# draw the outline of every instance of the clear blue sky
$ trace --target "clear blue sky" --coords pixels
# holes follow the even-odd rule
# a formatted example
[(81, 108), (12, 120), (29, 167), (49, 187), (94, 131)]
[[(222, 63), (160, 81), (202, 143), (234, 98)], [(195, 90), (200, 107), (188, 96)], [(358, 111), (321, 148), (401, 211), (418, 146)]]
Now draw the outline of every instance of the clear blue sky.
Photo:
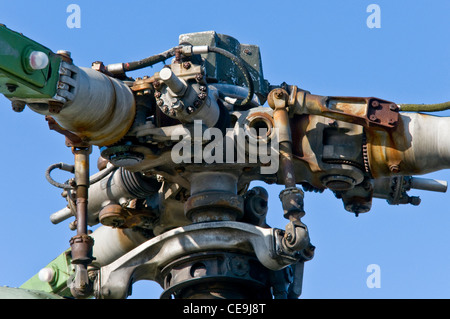
[[(421, 1), (363, 0), (319, 1), (215, 1), (89, 1), (67, 0), (29, 1), (0, 1), (0, 22), (55, 50), (71, 50), (75, 65), (89, 67), (93, 61), (102, 60), (105, 64), (135, 60), (166, 50), (177, 44), (179, 34), (213, 30), (236, 37), (240, 42), (260, 45), (265, 77), (271, 84), (290, 83), (320, 95), (356, 96), (372, 96), (400, 103), (436, 103), (450, 100), (450, 62), (449, 21), (450, 2), (445, 0)], [(312, 243), (317, 247), (314, 259), (305, 265), (303, 298), (450, 298), (450, 225), (449, 194), (412, 191), (409, 195), (419, 195), (423, 201), (420, 206), (390, 206), (383, 200), (375, 199), (371, 211), (356, 218), (344, 209), (341, 201), (328, 191), (322, 194), (305, 193), (306, 224), (309, 228)], [(57, 225), (50, 224), (49, 216), (66, 205), (58, 190), (46, 182), (44, 172), (48, 165), (59, 162), (73, 163), (72, 153), (65, 145), (63, 136), (49, 130), (43, 117), (26, 110), (19, 114), (12, 111), (7, 99), (0, 95), (1, 182), (0, 285), (18, 287), (69, 246), (68, 241), (73, 234), (68, 227), (68, 221)], [(284, 228), (286, 222), (283, 218), (278, 196), (281, 186), (267, 186), (271, 197), (268, 219), (272, 227)], [(161, 291), (155, 284), (140, 282), (134, 286), (133, 298), (158, 298)], [(73, 2), (81, 7), (81, 28), (68, 29), (66, 8)], [(381, 28), (368, 29), (366, 7), (374, 2), (381, 8)], [(366, 284), (369, 264), (378, 264), (381, 270), (381, 287), (369, 289)], [(449, 170), (431, 174), (426, 177), (450, 181)], [(159, 70), (159, 66), (129, 74), (133, 76), (150, 75)], [(91, 159), (94, 165), (98, 154), (96, 149)], [(438, 115), (449, 116), (449, 111)]]

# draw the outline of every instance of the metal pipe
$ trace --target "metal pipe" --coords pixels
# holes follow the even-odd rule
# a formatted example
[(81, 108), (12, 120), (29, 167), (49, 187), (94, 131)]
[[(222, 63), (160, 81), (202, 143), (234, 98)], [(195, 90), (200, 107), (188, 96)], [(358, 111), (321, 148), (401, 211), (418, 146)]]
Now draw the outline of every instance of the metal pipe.
[(89, 188), (89, 154), (91, 150), (87, 148), (81, 148), (73, 150), (75, 157), (75, 172), (76, 194), (76, 199), (77, 207), (76, 211), (77, 225), (77, 235), (87, 234), (87, 230), (88, 226), (87, 221), (88, 188)]
[(279, 150), (280, 158), (280, 169), (285, 188), (280, 194), (280, 200), (282, 201), (284, 212), (284, 217), (290, 220), (291, 222), (300, 220), (305, 214), (303, 207), (303, 193), (300, 189), (296, 187), (295, 171), (294, 168), (292, 150), (292, 139), (289, 120), (289, 115), (287, 109), (288, 93), (283, 89), (274, 89), (269, 93), (268, 102), (273, 111), (274, 126), (278, 133)]
[(416, 177), (412, 177), (411, 180), (411, 188), (437, 192), (440, 192), (445, 193), (447, 190), (448, 183), (445, 181), (436, 180), (432, 179), (420, 178)]
[(170, 68), (164, 67), (159, 73), (159, 75), (161, 79), (170, 89), (174, 94), (182, 96), (186, 90), (187, 89), (187, 85), (174, 74)]
[(71, 248), (72, 264), (75, 264), (75, 277), (70, 288), (71, 294), (77, 298), (85, 298), (91, 295), (93, 288), (87, 272), (87, 265), (91, 263), (93, 259), (92, 254), (93, 239), (88, 235), (87, 212), (88, 193), (89, 183), (89, 155), (91, 152), (91, 148), (79, 148), (73, 147), (74, 158), (76, 191), (76, 226), (77, 234), (71, 238), (70, 242)]

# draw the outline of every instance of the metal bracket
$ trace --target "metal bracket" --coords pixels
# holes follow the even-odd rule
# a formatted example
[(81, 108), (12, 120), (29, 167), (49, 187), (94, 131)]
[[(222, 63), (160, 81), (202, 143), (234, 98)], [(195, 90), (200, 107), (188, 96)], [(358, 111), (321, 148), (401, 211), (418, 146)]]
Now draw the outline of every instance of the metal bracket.
[(236, 251), (255, 255), (260, 263), (269, 269), (278, 270), (299, 261), (299, 256), (283, 250), (282, 239), (283, 230), (268, 228), (264, 228), (244, 223), (227, 221), (199, 223), (177, 228), (166, 232), (142, 244), (107, 266), (100, 269), (95, 288), (97, 298), (118, 299), (126, 298), (131, 284), (140, 280), (152, 280), (162, 284), (163, 280), (159, 270), (175, 259), (192, 254), (211, 251)]

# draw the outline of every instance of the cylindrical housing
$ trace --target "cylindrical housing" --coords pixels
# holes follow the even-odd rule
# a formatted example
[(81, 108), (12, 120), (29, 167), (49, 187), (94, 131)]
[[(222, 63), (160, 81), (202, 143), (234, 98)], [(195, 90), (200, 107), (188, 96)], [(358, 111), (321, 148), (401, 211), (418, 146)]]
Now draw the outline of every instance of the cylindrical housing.
[(94, 259), (91, 265), (101, 267), (107, 265), (131, 250), (143, 243), (148, 239), (138, 232), (132, 229), (122, 229), (105, 226), (99, 226), (91, 235), (95, 242), (93, 249), (93, 254)]
[(384, 176), (397, 175), (419, 175), (450, 168), (450, 117), (441, 117), (417, 113), (405, 113), (400, 113), (398, 125), (393, 131), (386, 130), (386, 131), (370, 129), (366, 130), (368, 156), (371, 174), (376, 178)]
[(133, 122), (135, 115), (135, 103), (133, 95), (130, 89), (122, 82), (90, 68), (72, 66), (73, 71), (72, 75), (73, 85), (73, 99), (65, 104), (61, 111), (57, 114), (51, 113), (47, 110), (40, 109), (29, 105), (32, 110), (44, 115), (51, 115), (58, 123), (63, 128), (76, 134), (84, 141), (92, 145), (105, 146), (110, 145), (116, 142), (126, 134)]

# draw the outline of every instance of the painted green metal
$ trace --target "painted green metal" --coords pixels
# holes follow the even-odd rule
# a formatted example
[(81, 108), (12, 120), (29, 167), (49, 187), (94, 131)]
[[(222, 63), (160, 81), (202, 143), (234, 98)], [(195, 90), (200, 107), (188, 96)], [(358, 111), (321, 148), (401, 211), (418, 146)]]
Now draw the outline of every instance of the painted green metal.
[(20, 288), (24, 289), (35, 290), (43, 292), (56, 294), (60, 296), (67, 297), (72, 297), (70, 290), (67, 285), (68, 280), (74, 275), (74, 268), (71, 262), (71, 258), (70, 249), (69, 249), (57, 257), (44, 268), (49, 268), (54, 271), (54, 275), (53, 279), (49, 282), (44, 282), (39, 279), (39, 274), (34, 275), (34, 276), (20, 286)]
[(65, 298), (56, 294), (35, 290), (19, 288), (11, 287), (0, 287), (0, 299), (61, 299)]
[[(46, 47), (32, 40), (17, 32), (10, 30), (4, 25), (0, 25), (0, 93), (9, 98), (24, 99), (51, 99), (56, 95), (59, 76), (59, 69), (62, 59), (60, 56), (54, 53)], [(39, 51), (44, 53), (49, 57), (49, 62), (48, 66), (41, 70), (33, 70), (28, 63), (29, 56), (32, 51)]]

